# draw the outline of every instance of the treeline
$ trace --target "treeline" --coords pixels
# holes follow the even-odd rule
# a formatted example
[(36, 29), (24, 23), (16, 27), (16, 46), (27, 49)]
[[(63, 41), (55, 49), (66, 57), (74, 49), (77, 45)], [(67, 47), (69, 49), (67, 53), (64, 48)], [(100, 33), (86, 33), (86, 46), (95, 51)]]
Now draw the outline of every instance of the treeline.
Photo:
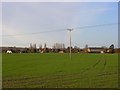
[[(40, 46), (38, 48), (36, 44), (30, 44), (30, 46), (28, 47), (23, 48), (19, 47), (14, 47), (16, 46), (12, 47), (2, 47), (2, 48), (1, 52), (6, 53), (8, 49), (9, 50), (13, 52), (11, 53), (53, 53), (51, 52), (56, 53), (60, 53), (58, 52), (63, 53), (68, 53), (70, 48), (69, 46), (67, 47), (65, 47), (65, 44), (61, 43), (56, 43), (51, 47), (53, 48), (49, 48), (46, 43), (42, 46), (42, 44), (38, 45)], [(83, 49), (78, 48), (80, 47), (74, 46), (76, 47), (71, 47), (73, 53), (75, 53), (76, 51), (76, 53), (81, 51)]]
[[(5, 53), (9, 50), (10, 51), (13, 53), (69, 53), (70, 51), (70, 47), (68, 46), (69, 47), (65, 47), (65, 44), (61, 43), (55, 43), (52, 47), (52, 48), (47, 47), (47, 46), (46, 42), (42, 47), (42, 44), (38, 45), (40, 46), (38, 48), (36, 44), (30, 44), (30, 46), (28, 47), (23, 48), (19, 47), (14, 47), (16, 46), (12, 47), (2, 47), (0, 48), (0, 52)], [(76, 46), (72, 47), (71, 48), (71, 52), (74, 53), (120, 53), (120, 49), (115, 48), (114, 50), (114, 45), (112, 44), (109, 48), (105, 47), (88, 47), (88, 45), (85, 45), (85, 48), (80, 49), (80, 48)]]
[[(69, 45), (68, 47), (65, 47), (65, 44), (61, 43), (55, 43), (52, 47), (52, 48), (47, 47), (47, 46), (46, 42), (42, 47), (42, 45), (41, 43), (37, 49), (36, 44), (30, 44), (30, 46), (27, 50), (27, 51), (24, 52), (33, 53), (53, 53), (51, 52), (56, 53), (60, 53), (58, 52), (63, 53), (68, 53), (70, 49)], [(75, 53), (80, 52), (81, 49), (76, 46), (75, 47), (71, 47), (73, 53), (77, 52)]]

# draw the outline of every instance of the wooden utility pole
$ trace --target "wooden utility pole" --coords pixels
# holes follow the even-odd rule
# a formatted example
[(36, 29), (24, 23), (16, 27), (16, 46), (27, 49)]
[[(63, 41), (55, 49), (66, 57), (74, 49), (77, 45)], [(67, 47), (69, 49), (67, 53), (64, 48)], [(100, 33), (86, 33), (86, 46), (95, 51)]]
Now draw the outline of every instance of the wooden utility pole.
[(71, 31), (73, 31), (73, 29), (71, 28), (66, 29), (69, 31), (69, 38), (70, 50), (70, 61), (71, 59)]

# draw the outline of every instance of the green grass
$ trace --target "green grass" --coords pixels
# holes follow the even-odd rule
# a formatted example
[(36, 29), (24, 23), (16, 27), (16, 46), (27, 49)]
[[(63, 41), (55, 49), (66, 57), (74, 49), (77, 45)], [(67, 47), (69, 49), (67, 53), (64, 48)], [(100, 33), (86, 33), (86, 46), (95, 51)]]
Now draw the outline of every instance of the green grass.
[(94, 87), (101, 88), (117, 88), (118, 82), (118, 55), (116, 54), (72, 54), (72, 58), (70, 61), (69, 56), (69, 54), (61, 54), (50, 53), (46, 54), (3, 54), (2, 66), (3, 66), (2, 70), (3, 74), (3, 88), (42, 88), (40, 87), (49, 88), (74, 88), (96, 88)]

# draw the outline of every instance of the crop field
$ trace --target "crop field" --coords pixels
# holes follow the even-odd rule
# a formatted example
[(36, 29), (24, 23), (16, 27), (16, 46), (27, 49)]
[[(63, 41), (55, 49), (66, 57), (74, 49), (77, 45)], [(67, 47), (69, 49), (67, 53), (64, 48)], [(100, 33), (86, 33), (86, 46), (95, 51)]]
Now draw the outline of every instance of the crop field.
[(44, 53), (42, 54), (38, 53), (30, 54), (25, 53), (27, 54), (2, 54), (2, 60), (3, 88), (117, 88), (118, 86), (118, 55), (116, 54), (79, 54), (81, 53), (72, 54), (72, 58), (70, 61), (69, 54), (61, 53)]

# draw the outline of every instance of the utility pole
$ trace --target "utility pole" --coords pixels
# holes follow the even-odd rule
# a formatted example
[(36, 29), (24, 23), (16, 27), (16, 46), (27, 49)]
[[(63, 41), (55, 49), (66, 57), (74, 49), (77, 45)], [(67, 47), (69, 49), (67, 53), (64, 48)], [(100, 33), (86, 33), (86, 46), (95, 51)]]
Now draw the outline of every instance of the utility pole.
[(73, 29), (71, 28), (66, 29), (69, 31), (69, 36), (70, 40), (69, 38), (70, 42), (69, 40), (70, 48), (70, 61), (71, 59), (71, 31), (73, 31)]

